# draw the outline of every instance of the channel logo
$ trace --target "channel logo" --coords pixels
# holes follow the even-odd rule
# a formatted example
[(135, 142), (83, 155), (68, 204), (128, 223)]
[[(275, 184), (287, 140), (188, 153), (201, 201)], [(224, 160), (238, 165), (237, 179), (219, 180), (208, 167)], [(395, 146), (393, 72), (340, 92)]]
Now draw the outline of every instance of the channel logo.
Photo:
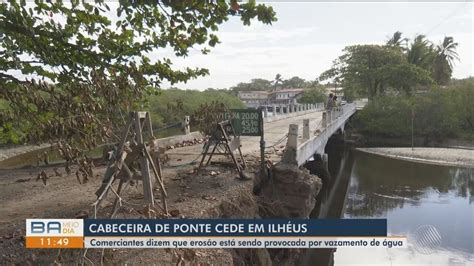
[(26, 236), (83, 236), (83, 219), (26, 219)]
[(26, 248), (83, 248), (83, 231), (84, 223), (82, 219), (26, 219)]

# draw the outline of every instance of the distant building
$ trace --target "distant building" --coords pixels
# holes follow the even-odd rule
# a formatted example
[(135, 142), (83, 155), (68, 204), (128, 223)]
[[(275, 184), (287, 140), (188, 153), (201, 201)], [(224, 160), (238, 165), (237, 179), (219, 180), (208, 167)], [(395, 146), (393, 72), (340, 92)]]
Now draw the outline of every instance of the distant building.
[(265, 91), (239, 91), (238, 96), (239, 98), (247, 107), (256, 108), (260, 106), (268, 105), (269, 101), (269, 92)]
[(262, 106), (269, 106), (276, 105), (274, 106), (282, 105), (297, 104), (297, 100), (303, 95), (305, 89), (282, 89), (271, 92), (263, 91), (242, 91), (237, 94), (239, 98), (247, 107), (256, 108)]
[(304, 91), (304, 89), (284, 89), (280, 90), (277, 90), (272, 92), (270, 96), (270, 105), (282, 105), (293, 104), (297, 104), (297, 100), (303, 95)]

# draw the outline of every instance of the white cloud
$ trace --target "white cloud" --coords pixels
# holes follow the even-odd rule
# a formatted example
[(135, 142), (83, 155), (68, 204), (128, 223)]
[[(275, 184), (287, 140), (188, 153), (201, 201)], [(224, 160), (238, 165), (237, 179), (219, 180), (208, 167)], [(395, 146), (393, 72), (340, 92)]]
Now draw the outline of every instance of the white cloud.
[(437, 44), (445, 35), (452, 36), (459, 43), (458, 52), (462, 60), (455, 65), (453, 77), (461, 78), (473, 75), (473, 62), (472, 2), (460, 7), (458, 3), (339, 3), (273, 3), (279, 21), (270, 26), (256, 23), (249, 27), (245, 27), (235, 21), (224, 24), (218, 34), (222, 42), (213, 49), (209, 55), (202, 55), (194, 51), (188, 58), (179, 58), (174, 61), (177, 67), (192, 66), (207, 67), (210, 71), (210, 76), (191, 81), (181, 87), (201, 90), (209, 87), (227, 88), (255, 77), (273, 79), (278, 72), (287, 78), (296, 75), (306, 79), (313, 79), (331, 66), (333, 60), (341, 54), (341, 50), (347, 45), (360, 44), (382, 44), (397, 30), (403, 31), (404, 36), (412, 38), (417, 34), (429, 33), (428, 38)]

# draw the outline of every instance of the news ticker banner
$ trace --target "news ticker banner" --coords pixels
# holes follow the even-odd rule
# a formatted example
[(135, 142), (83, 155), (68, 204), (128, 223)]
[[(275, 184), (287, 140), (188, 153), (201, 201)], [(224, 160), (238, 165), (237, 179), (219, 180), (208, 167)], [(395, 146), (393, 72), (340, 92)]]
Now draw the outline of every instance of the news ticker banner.
[(387, 219), (381, 219), (164, 219), (158, 220), (144, 219), (26, 219), (26, 248), (33, 248), (329, 248), (352, 247), (378, 247), (385, 248), (406, 247), (407, 241), (405, 236), (387, 236)]

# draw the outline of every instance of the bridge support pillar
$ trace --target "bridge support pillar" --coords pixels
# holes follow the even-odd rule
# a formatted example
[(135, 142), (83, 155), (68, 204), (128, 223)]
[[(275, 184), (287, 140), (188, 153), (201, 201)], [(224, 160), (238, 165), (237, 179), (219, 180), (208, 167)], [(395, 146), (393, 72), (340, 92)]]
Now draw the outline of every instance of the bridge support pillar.
[(272, 107), (272, 115), (275, 116), (277, 115), (276, 108), (276, 107), (274, 104)]
[(323, 128), (326, 128), (327, 126), (327, 112), (323, 112), (322, 115), (322, 124)]
[(326, 153), (325, 152), (322, 156), (322, 158), (324, 169), (328, 170), (328, 154)]
[(268, 117), (268, 109), (266, 105), (264, 108), (264, 117)]
[(309, 119), (304, 119), (303, 122), (303, 138), (305, 139), (309, 139), (310, 137), (310, 136)]
[(296, 158), (297, 152), (298, 132), (298, 125), (296, 124), (290, 124), (289, 126), (288, 139), (286, 145), (285, 152), (283, 155), (282, 161), (285, 163), (290, 164), (297, 164)]

